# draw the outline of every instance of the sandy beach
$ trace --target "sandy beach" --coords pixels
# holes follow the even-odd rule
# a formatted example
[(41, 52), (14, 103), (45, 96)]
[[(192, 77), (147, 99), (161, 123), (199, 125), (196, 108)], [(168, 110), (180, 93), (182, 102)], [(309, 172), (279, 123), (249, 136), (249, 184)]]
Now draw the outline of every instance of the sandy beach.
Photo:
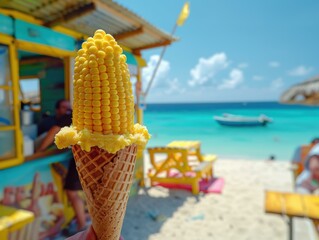
[[(282, 240), (288, 239), (288, 230), (284, 217), (264, 213), (264, 194), (266, 190), (292, 191), (294, 186), (289, 162), (263, 161), (226, 160), (219, 159), (215, 165), (215, 176), (225, 178), (225, 185), (222, 194), (201, 194), (197, 197), (186, 191), (178, 190), (169, 190), (161, 187), (157, 187), (141, 189), (138, 196), (131, 198), (129, 202), (122, 232), (125, 239), (134, 240), (185, 239), (189, 240), (198, 239), (235, 240), (251, 240), (255, 239), (264, 240)], [(309, 225), (301, 220), (295, 220), (296, 239), (312, 239), (307, 237)]]

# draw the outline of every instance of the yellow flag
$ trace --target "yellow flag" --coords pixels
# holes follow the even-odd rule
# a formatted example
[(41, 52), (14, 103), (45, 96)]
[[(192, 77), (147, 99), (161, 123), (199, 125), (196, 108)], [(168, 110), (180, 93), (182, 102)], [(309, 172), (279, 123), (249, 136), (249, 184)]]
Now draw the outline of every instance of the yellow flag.
[(187, 18), (188, 18), (190, 11), (189, 6), (189, 2), (186, 2), (183, 7), (178, 19), (176, 24), (179, 26), (182, 26)]

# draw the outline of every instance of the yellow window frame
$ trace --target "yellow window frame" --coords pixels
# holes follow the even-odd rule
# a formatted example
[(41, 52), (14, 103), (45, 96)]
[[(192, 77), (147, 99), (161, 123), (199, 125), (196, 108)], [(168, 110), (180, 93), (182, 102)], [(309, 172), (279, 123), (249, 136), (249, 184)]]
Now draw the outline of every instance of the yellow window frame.
[(71, 73), (70, 69), (71, 63), (71, 58), (77, 54), (72, 51), (68, 51), (40, 44), (25, 41), (17, 40), (10, 36), (6, 35), (0, 33), (0, 44), (8, 45), (9, 51), (9, 57), (12, 86), (11, 88), (3, 88), (13, 92), (14, 125), (10, 126), (0, 127), (0, 131), (15, 130), (16, 158), (9, 158), (5, 160), (0, 160), (0, 170), (24, 163), (23, 148), (23, 135), (22, 131), (20, 127), (20, 118), (19, 113), (20, 113), (19, 90), (19, 69), (18, 50), (22, 50), (36, 53), (54, 57), (59, 57), (64, 59), (65, 67), (64, 65), (65, 75), (65, 95), (66, 99), (70, 99), (70, 85)]
[(13, 99), (13, 111), (14, 125), (7, 126), (3, 127), (0, 127), (0, 131), (14, 130), (15, 140), (15, 157), (0, 161), (0, 169), (2, 169), (17, 165), (22, 163), (23, 161), (22, 134), (20, 126), (20, 119), (19, 114), (20, 110), (19, 95), (18, 97), (19, 89), (18, 83), (19, 79), (19, 68), (18, 61), (17, 50), (16, 46), (12, 37), (0, 34), (0, 44), (8, 46), (9, 52), (9, 56), (10, 70), (12, 86), (11, 88), (1, 88), (7, 91), (12, 91)]

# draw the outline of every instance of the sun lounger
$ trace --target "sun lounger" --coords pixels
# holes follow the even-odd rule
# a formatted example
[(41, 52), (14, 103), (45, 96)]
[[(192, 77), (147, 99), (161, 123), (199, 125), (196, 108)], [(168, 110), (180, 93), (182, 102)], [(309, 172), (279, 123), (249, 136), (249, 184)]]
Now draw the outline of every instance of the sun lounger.
[(181, 148), (175, 142), (164, 147), (156, 147), (148, 149), (152, 166), (152, 168), (149, 173), (149, 177), (152, 185), (159, 183), (184, 184), (191, 185), (193, 194), (198, 194), (200, 190), (199, 184), (202, 179), (209, 180), (213, 177), (213, 163), (218, 158), (214, 155), (205, 155), (207, 156), (198, 155), (200, 146), (199, 142), (192, 141), (187, 144), (187, 142), (183, 140)]

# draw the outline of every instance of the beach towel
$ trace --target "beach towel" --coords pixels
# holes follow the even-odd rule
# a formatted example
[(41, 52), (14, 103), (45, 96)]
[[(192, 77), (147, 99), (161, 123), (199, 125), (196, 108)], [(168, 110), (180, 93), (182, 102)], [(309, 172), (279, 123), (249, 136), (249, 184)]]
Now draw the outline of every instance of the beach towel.
[[(223, 188), (225, 184), (225, 182), (224, 178), (213, 178), (208, 181), (204, 180), (204, 179), (200, 181), (199, 186), (200, 184), (200, 192), (207, 193), (215, 193), (219, 194), (222, 193)], [(163, 183), (158, 183), (157, 186), (160, 186), (171, 189), (179, 189), (183, 190), (192, 191), (192, 187), (191, 185), (183, 184)], [(192, 174), (191, 172), (190, 175)]]

